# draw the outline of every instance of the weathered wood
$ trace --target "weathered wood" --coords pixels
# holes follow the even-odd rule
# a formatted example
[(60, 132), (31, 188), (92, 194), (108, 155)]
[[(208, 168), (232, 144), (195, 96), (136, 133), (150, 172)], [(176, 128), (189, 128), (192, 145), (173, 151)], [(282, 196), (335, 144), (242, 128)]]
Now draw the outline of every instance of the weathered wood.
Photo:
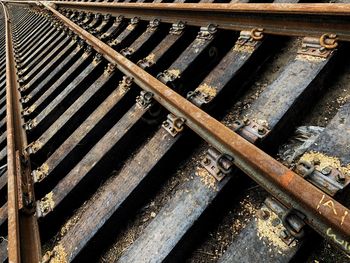
[(6, 203), (1, 207), (0, 208), (0, 227), (7, 219), (7, 203)]
[(32, 79), (32, 78), (37, 76), (37, 74), (42, 68), (46, 66), (48, 62), (55, 58), (59, 51), (60, 51), (65, 47), (66, 47), (69, 42), (72, 39), (64, 34), (61, 34), (57, 39), (48, 45), (48, 47), (44, 50), (24, 68), (24, 73), (23, 71), (22, 78), (27, 82)]
[(52, 191), (40, 200), (39, 206), (45, 207), (46, 200), (52, 200), (52, 204), (44, 214), (44, 215), (53, 210), (78, 184), (97, 164), (108, 152), (120, 142), (122, 138), (127, 136), (128, 133), (136, 123), (147, 112), (147, 108), (140, 107), (139, 105), (135, 104), (93, 147), (73, 169), (56, 185)]
[(128, 92), (129, 89), (117, 88), (108, 96), (72, 134), (62, 143), (60, 147), (53, 152), (44, 163), (37, 169), (33, 171), (34, 178), (39, 177), (43, 174), (46, 176), (50, 174), (63, 160), (79, 143), (101, 120), (105, 116), (106, 116), (115, 105), (123, 99)]
[[(202, 213), (214, 199), (218, 195), (219, 191), (229, 180), (224, 180), (216, 184), (211, 188), (204, 184), (194, 170), (193, 175), (194, 179), (179, 188), (181, 189), (185, 188), (189, 191), (179, 193), (165, 205), (155, 218), (147, 227), (142, 234), (124, 254), (119, 262), (136, 262), (140, 260), (150, 262), (159, 262), (165, 259), (184, 236), (184, 235), (195, 223), (199, 218)], [(249, 117), (256, 120), (260, 118), (270, 121), (268, 124), (271, 130), (278, 129), (282, 129), (279, 121), (283, 121), (285, 116), (292, 112), (295, 114), (301, 111), (304, 105), (296, 105), (296, 103), (289, 103), (290, 101), (294, 102), (305, 98), (306, 91), (315, 88), (310, 85), (315, 78), (326, 63), (322, 61), (321, 63), (305, 61), (302, 65), (296, 60), (293, 67), (288, 65), (284, 71), (278, 78), (252, 105), (250, 112)], [(284, 100), (277, 105), (282, 105), (281, 108), (273, 104), (269, 107), (262, 103), (260, 99), (267, 100), (263, 98), (269, 98), (270, 101)], [(299, 72), (302, 71), (303, 79), (298, 75), (293, 75), (287, 78), (288, 72)], [(290, 81), (295, 85), (293, 92), (290, 92)], [(186, 211), (189, 209), (193, 210), (189, 215)], [(279, 96), (288, 92), (289, 96)], [(283, 103), (287, 103), (289, 107), (285, 107)], [(200, 167), (196, 169), (204, 169)], [(208, 172), (206, 176), (210, 176)], [(167, 224), (171, 221), (171, 225)]]
[(3, 161), (7, 155), (7, 150), (5, 146), (0, 152), (0, 161)]
[(66, 56), (68, 52), (71, 52), (75, 45), (75, 41), (72, 40), (68, 37), (66, 37), (66, 41), (62, 41), (56, 45), (56, 47), (48, 54), (44, 58), (44, 55), (38, 63), (33, 64), (33, 67), (27, 67), (21, 71), (21, 76), (27, 75), (30, 80), (28, 84), (30, 86), (37, 84), (40, 81), (47, 76), (43, 72), (51, 72), (58, 63)]
[[(286, 249), (286, 246), (280, 247), (258, 234), (261, 230), (259, 232), (259, 218), (251, 221), (245, 229), (238, 236), (222, 258), (220, 262), (242, 262), (243, 259), (248, 262), (258, 258), (269, 258), (270, 262), (289, 262), (301, 248), (302, 243), (294, 244)], [(348, 147), (350, 144), (350, 103), (343, 106), (325, 129), (317, 138), (313, 144), (309, 148), (306, 153), (315, 152), (323, 154), (332, 158), (336, 158), (340, 160), (343, 167), (346, 167), (349, 163)], [(279, 238), (279, 233), (269, 232), (269, 238), (273, 240)], [(247, 240), (254, 244), (254, 251), (250, 247), (245, 249)]]
[(18, 48), (15, 50), (20, 54), (25, 53), (36, 48), (41, 44), (38, 43), (38, 39), (40, 39), (44, 40), (43, 36), (45, 36), (53, 32), (52, 28), (48, 22), (46, 21), (43, 22), (41, 29), (38, 33), (39, 34), (33, 34), (31, 38), (25, 39), (17, 44)]
[[(48, 81), (44, 81), (37, 86), (31, 87), (27, 86), (30, 92), (25, 98), (31, 102), (32, 97), (35, 102), (35, 108), (39, 107), (57, 88), (67, 85), (67, 81), (74, 77), (75, 74), (79, 72), (79, 70), (83, 64), (87, 63), (91, 58), (89, 55), (91, 51), (87, 51), (82, 54), (79, 51), (78, 54), (74, 53), (67, 57), (65, 61), (69, 66), (65, 74), (61, 75), (63, 68), (60, 68), (58, 72), (55, 71), (51, 72), (57, 74), (54, 80), (54, 83)], [(76, 55), (82, 55), (77, 59)], [(49, 86), (49, 87), (45, 92), (45, 88)], [(40, 98), (38, 100), (37, 98), (40, 94)], [(42, 95), (42, 90), (44, 92)]]
[[(247, 226), (243, 230), (228, 249), (220, 261), (221, 262), (251, 262), (257, 259), (269, 259), (269, 262), (289, 262), (298, 252), (303, 244), (304, 239), (296, 243), (294, 242), (289, 246), (283, 243), (279, 236), (281, 227), (277, 225), (268, 229), (261, 218), (255, 216)], [(327, 156), (341, 160), (341, 165), (344, 167), (350, 163), (348, 148), (350, 144), (350, 103), (346, 103), (339, 111), (322, 133), (318, 137), (306, 152), (315, 152), (324, 154)], [(247, 246), (248, 239), (250, 246)], [(277, 240), (277, 242), (272, 242), (272, 240)]]
[(25, 67), (29, 65), (38, 55), (44, 48), (56, 38), (61, 35), (62, 35), (62, 32), (57, 31), (55, 28), (51, 28), (46, 35), (42, 37), (32, 49), (24, 51), (25, 52), (20, 53), (21, 57), (20, 62), (21, 66)]
[(0, 179), (0, 190), (1, 190), (6, 186), (7, 182), (7, 173), (5, 172), (1, 174)]
[[(307, 86), (312, 86), (313, 82), (323, 74), (322, 72), (330, 59), (322, 60), (317, 62), (303, 61), (296, 59), (285, 68), (281, 75), (260, 97), (257, 103), (254, 104), (246, 115), (252, 118), (261, 119), (267, 121), (270, 126), (272, 125), (276, 126), (290, 119), (291, 115), (296, 115), (295, 108), (305, 104), (303, 101), (306, 101), (304, 94), (310, 95), (309, 89), (306, 89)], [(223, 257), (222, 262), (231, 262), (250, 261), (254, 260), (258, 257), (263, 260), (269, 260), (269, 262), (288, 262), (294, 257), (302, 243), (293, 243), (289, 246), (285, 245), (275, 245), (271, 240), (280, 238), (279, 233), (272, 231), (267, 234), (271, 239), (259, 237), (259, 219), (257, 220), (252, 220), (248, 225), (235, 240)], [(244, 253), (236, 252), (242, 250), (246, 236), (249, 236), (251, 243), (256, 245), (246, 248)], [(280, 111), (276, 112), (276, 106), (282, 109), (286, 113), (282, 115)], [(265, 111), (258, 111), (264, 106)], [(288, 101), (281, 101), (286, 97)], [(256, 251), (260, 252), (256, 256)]]
[[(179, 81), (187, 78), (189, 73), (193, 72), (194, 67), (198, 65), (198, 60), (201, 56), (206, 55), (210, 57), (208, 48), (209, 48), (211, 43), (215, 40), (215, 33), (210, 33), (210, 37), (206, 38), (202, 37), (201, 33), (200, 31), (195, 39), (181, 54), (171, 65), (168, 69), (159, 74), (158, 74), (157, 78), (161, 81), (167, 85), (177, 86)], [(210, 63), (210, 60), (205, 63)]]
[(145, 48), (153, 44), (154, 40), (155, 39), (160, 35), (161, 31), (159, 28), (162, 25), (157, 25), (154, 21), (155, 25), (150, 23), (145, 31), (128, 47), (121, 50), (121, 54), (129, 58), (138, 59), (139, 55), (138, 54), (141, 50), (145, 53)]
[[(170, 29), (170, 32), (151, 52), (148, 56), (140, 60), (137, 64), (144, 69), (148, 71), (154, 69), (156, 65), (160, 64), (169, 57), (170, 53), (169, 49), (174, 50), (181, 48), (183, 44), (187, 42), (189, 37), (186, 33), (186, 29), (184, 29), (175, 34)], [(169, 64), (169, 61), (168, 63), (165, 64)]]
[(270, 127), (275, 127), (277, 123), (289, 120), (289, 114), (287, 113), (294, 111), (296, 104), (301, 104), (303, 101), (303, 93), (308, 91), (307, 87), (313, 83), (320, 75), (320, 73), (324, 68), (328, 61), (329, 60), (321, 60), (318, 62), (312, 62), (304, 60), (296, 59), (288, 64), (276, 81), (263, 92), (259, 98), (245, 114), (248, 118), (253, 119), (266, 121)]
[[(280, 263), (289, 262), (296, 252), (299, 246), (296, 245), (286, 250), (287, 251), (283, 250), (284, 246), (279, 247), (277, 246), (267, 246), (263, 243), (270, 243), (270, 240), (263, 236), (258, 236), (259, 231), (258, 228), (258, 224), (256, 220), (252, 219), (248, 224), (235, 239), (235, 245), (229, 247), (225, 254), (220, 258), (219, 262), (221, 263), (225, 262), (226, 263), (233, 262), (237, 263), (244, 262), (260, 262), (265, 259), (268, 262)], [(279, 238), (278, 236), (275, 238)], [(288, 247), (287, 245), (284, 247)]]
[[(23, 15), (24, 19), (19, 23), (17, 29), (19, 33), (20, 31), (23, 38), (19, 39), (16, 43), (21, 43), (21, 41), (24, 41), (36, 34), (37, 34), (43, 29), (43, 25), (47, 24), (47, 20), (42, 16), (35, 14), (31, 12), (24, 12)], [(27, 23), (28, 27), (35, 28), (35, 30), (31, 31), (30, 30), (26, 31), (24, 30), (25, 26), (24, 27), (25, 23)]]
[(74, 115), (97, 94), (113, 76), (115, 72), (107, 72), (105, 71), (100, 77), (85, 90), (58, 118), (55, 122), (51, 124), (39, 138), (33, 143), (36, 145), (33, 150), (36, 151), (35, 148), (37, 149), (44, 147), (47, 142), (52, 139), (55, 135)]
[(332, 157), (339, 159), (342, 166), (345, 167), (350, 163), (350, 157), (349, 153), (350, 147), (350, 102), (341, 107), (339, 111), (326, 128), (318, 137), (308, 150), (309, 151), (319, 152)]
[[(113, 48), (118, 49), (118, 50), (122, 48), (130, 45), (137, 37), (137, 35), (136, 35), (138, 31), (143, 29), (143, 27), (140, 22), (133, 23), (133, 21), (131, 21), (128, 25), (117, 37), (112, 40), (111, 40), (108, 42)], [(139, 18), (135, 18), (133, 19), (137, 19)]]
[(0, 241), (0, 262), (5, 262), (5, 261), (7, 258), (7, 242), (6, 238), (8, 237), (0, 237), (1, 238), (3, 239), (1, 240)]
[[(35, 124), (31, 126), (37, 127), (42, 124), (43, 121), (48, 119), (48, 116), (50, 116), (50, 122), (54, 122), (53, 113), (57, 117), (59, 113), (56, 108), (61, 106), (60, 104), (76, 90), (82, 85), (86, 83), (87, 78), (92, 75), (101, 62), (99, 59), (99, 61), (93, 62), (88, 65), (78, 76), (53, 99), (35, 118), (30, 121)], [(49, 123), (46, 121), (45, 124), (46, 125)]]
[[(172, 147), (181, 136), (181, 133), (174, 138), (170, 136), (161, 128), (148, 143), (132, 158), (125, 165), (118, 173), (113, 180), (109, 181), (100, 196), (88, 210), (82, 216), (88, 220), (81, 220), (64, 238), (61, 243), (65, 248), (68, 258), (73, 259), (79, 252), (102, 226), (104, 222), (108, 220), (112, 214), (116, 212), (127, 199), (135, 188), (140, 185), (150, 172), (157, 164), (160, 159), (170, 151)], [(216, 73), (221, 72), (223, 66), (221, 63), (213, 70), (205, 81), (208, 83), (214, 82), (216, 78), (220, 78), (221, 82), (215, 82), (217, 90), (214, 94), (219, 94), (234, 77), (237, 73), (242, 65), (252, 57), (250, 53), (236, 51), (232, 50), (221, 62), (225, 64), (223, 65), (233, 70), (228, 74), (223, 75)], [(123, 192), (118, 191), (118, 195), (111, 197), (109, 192), (114, 192), (113, 188), (123, 189)], [(235, 60), (229, 61), (228, 58), (234, 58)], [(76, 237), (83, 234), (83, 238)], [(152, 154), (152, 159), (149, 158), (151, 152)], [(108, 206), (105, 205), (108, 198)], [(81, 222), (85, 222), (83, 227)], [(100, 222), (97, 226), (95, 222)]]
[(36, 19), (38, 20), (33, 19), (33, 22), (29, 24), (28, 23), (28, 28), (34, 28), (36, 29), (32, 31), (28, 30), (26, 35), (23, 35), (23, 38), (20, 39), (16, 41), (16, 47), (18, 47), (18, 49), (16, 49), (20, 52), (24, 50), (22, 49), (28, 46), (25, 45), (21, 47), (22, 44), (27, 42), (33, 44), (34, 46), (35, 42), (34, 44), (31, 40), (43, 31), (48, 29), (48, 25), (47, 20), (40, 16), (36, 16)]
[[(116, 210), (120, 208), (120, 207), (133, 190), (137, 187), (169, 149), (178, 139), (171, 137), (165, 130), (160, 129), (150, 141), (136, 154), (134, 158), (130, 159), (113, 179), (114, 180), (109, 181), (108, 185), (94, 202), (93, 207), (89, 207), (87, 212), (84, 212), (81, 218), (77, 223), (63, 238), (60, 244), (62, 244), (67, 255), (67, 260), (71, 261), (94, 235), (104, 224)], [(112, 195), (109, 193), (115, 193)]]
[(102, 34), (101, 34), (99, 38), (104, 41), (106, 41), (114, 37), (121, 31), (124, 24), (125, 24), (125, 20), (116, 18), (116, 20), (113, 24), (107, 31)]

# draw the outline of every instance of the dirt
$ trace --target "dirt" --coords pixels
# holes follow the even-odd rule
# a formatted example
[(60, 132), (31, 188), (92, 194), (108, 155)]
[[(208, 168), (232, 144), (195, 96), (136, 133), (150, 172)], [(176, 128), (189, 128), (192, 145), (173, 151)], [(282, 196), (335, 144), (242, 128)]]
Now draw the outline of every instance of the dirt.
[(247, 88), (247, 92), (241, 96), (232, 107), (228, 109), (226, 115), (222, 121), (225, 125), (232, 128), (234, 121), (238, 119), (243, 117), (243, 113), (251, 107), (251, 105), (259, 96), (265, 89), (268, 86), (277, 78), (284, 68), (284, 66), (291, 62), (294, 58), (298, 47), (301, 41), (300, 39), (294, 39), (289, 41), (277, 52), (270, 57), (259, 74), (255, 78), (252, 85)]
[(310, 263), (315, 263), (319, 262), (326, 263), (349, 263), (350, 261), (350, 257), (341, 252), (326, 241), (322, 241), (311, 253), (309, 257), (305, 260), (305, 262)]
[(193, 252), (188, 259), (187, 262), (196, 263), (215, 262), (224, 254), (231, 243), (233, 242), (240, 232), (248, 223), (253, 217), (266, 197), (267, 193), (258, 186), (253, 186), (238, 196), (233, 197), (234, 199), (229, 203), (233, 204), (222, 219), (221, 219), (219, 224), (213, 229), (211, 229), (203, 243), (198, 246)]
[(194, 173), (195, 169), (200, 163), (204, 155), (203, 153), (206, 148), (206, 144), (203, 144), (198, 147), (188, 159), (182, 162), (176, 170), (153, 196), (141, 209), (137, 211), (136, 216), (130, 219), (128, 223), (116, 237), (112, 244), (101, 257), (99, 262), (112, 262), (116, 261), (131, 244), (136, 240), (151, 221), (158, 213), (166, 202), (168, 202), (182, 184), (190, 179), (190, 176)]
[(329, 85), (323, 92), (322, 97), (317, 101), (311, 111), (304, 120), (304, 125), (311, 125), (325, 127), (329, 122), (336, 114), (340, 108), (342, 106), (348, 101), (350, 100), (350, 85), (347, 83), (350, 83), (350, 68), (349, 64), (340, 68), (337, 74), (332, 74), (335, 76)]

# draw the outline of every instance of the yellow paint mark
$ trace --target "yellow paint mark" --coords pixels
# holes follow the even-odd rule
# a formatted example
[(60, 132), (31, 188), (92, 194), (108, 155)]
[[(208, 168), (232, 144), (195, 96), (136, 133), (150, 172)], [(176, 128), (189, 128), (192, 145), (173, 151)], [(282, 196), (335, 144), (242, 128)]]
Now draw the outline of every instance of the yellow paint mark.
[(347, 217), (348, 213), (348, 211), (344, 211), (344, 214), (341, 218), (341, 224), (342, 226), (344, 222), (346, 217)]
[[(317, 210), (319, 210), (320, 206), (323, 201), (325, 197), (324, 193), (322, 196), (322, 197), (319, 202), (317, 206)], [(321, 214), (320, 210), (319, 213)]]
[(336, 215), (338, 215), (336, 210), (335, 207), (334, 202), (331, 200), (328, 201), (323, 204), (323, 206), (326, 206), (330, 208), (331, 210), (332, 208), (333, 213)]
[(335, 233), (332, 233), (332, 228), (328, 228), (326, 232), (327, 236), (331, 238), (336, 243), (337, 243), (345, 249), (345, 251), (350, 251), (350, 246), (349, 242), (343, 239), (338, 237)]

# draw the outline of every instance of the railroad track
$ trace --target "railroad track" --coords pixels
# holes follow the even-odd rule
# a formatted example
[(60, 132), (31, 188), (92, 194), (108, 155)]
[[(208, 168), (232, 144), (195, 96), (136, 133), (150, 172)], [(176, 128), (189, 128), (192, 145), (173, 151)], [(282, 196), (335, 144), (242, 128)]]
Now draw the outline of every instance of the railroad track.
[[(51, 2), (29, 2), (3, 2), (1, 82), (2, 88), (1, 183), (0, 260), (14, 262), (24, 261), (63, 262), (71, 261), (132, 262), (188, 261), (252, 262), (258, 260), (281, 262), (317, 259), (311, 253), (323, 238), (339, 249), (337, 259), (348, 261), (350, 221), (347, 186), (349, 182), (349, 96), (348, 43), (350, 39), (349, 6), (340, 4), (305, 6), (301, 4), (277, 8), (270, 5), (192, 4), (154, 4)], [(321, 115), (324, 128), (304, 150), (286, 164), (276, 160), (276, 153), (300, 124), (314, 122)], [(321, 103), (331, 95), (332, 109), (324, 120), (326, 108)]]

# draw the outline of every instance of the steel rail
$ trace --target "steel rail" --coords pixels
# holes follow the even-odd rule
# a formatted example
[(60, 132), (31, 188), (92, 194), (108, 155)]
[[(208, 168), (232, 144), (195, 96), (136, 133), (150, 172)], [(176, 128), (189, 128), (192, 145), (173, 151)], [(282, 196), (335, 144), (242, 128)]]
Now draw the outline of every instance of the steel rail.
[(185, 22), (189, 25), (198, 26), (206, 26), (209, 22), (218, 25), (218, 28), (241, 31), (258, 28), (262, 28), (265, 34), (293, 36), (305, 36), (320, 37), (326, 33), (336, 34), (341, 41), (350, 41), (350, 4), (219, 4), (197, 3), (193, 4), (189, 3), (118, 3), (84, 2), (49, 1), (53, 4), (60, 8), (68, 8), (81, 11), (115, 15), (115, 16), (122, 15), (128, 18), (138, 17), (145, 20), (159, 19), (163, 22), (172, 23), (179, 21)]
[(31, 195), (23, 185), (28, 186), (28, 181), (26, 177), (30, 171), (28, 171), (29, 166), (23, 164), (24, 159), (27, 164), (28, 158), (22, 155), (23, 150), (27, 142), (26, 134), (22, 126), (23, 123), (20, 115), (21, 109), (19, 101), (20, 95), (18, 89), (18, 85), (15, 64), (12, 35), (11, 22), (9, 13), (5, 5), (2, 1), (1, 4), (5, 15), (6, 27), (6, 95), (7, 151), (8, 205), (8, 258), (9, 262), (39, 262), (41, 255), (41, 251), (40, 240), (37, 223), (34, 214), (27, 210), (26, 213), (20, 210), (23, 208), (23, 191)]
[(231, 155), (234, 159), (234, 164), (289, 208), (297, 209), (306, 216), (305, 221), (319, 233), (343, 250), (350, 254), (350, 210), (329, 196), (261, 150), (247, 141), (218, 121), (197, 107), (154, 77), (101, 41), (77, 25), (53, 8), (53, 5), (47, 2), (42, 2), (44, 6), (73, 31), (100, 53), (126, 75), (133, 77), (135, 83), (146, 91), (153, 93), (154, 99), (173, 114), (186, 120), (185, 124), (211, 145), (223, 153)]
[(9, 262), (20, 262), (21, 258), (20, 251), (20, 240), (19, 217), (18, 210), (19, 212), (18, 193), (18, 175), (16, 165), (16, 155), (14, 119), (14, 113), (12, 105), (13, 100), (13, 96), (12, 92), (17, 86), (15, 75), (14, 60), (12, 45), (12, 41), (9, 14), (3, 2), (1, 3), (5, 17), (5, 22), (6, 30), (5, 28), (6, 40), (6, 109), (7, 155), (8, 201), (7, 200), (8, 206), (8, 256)]

